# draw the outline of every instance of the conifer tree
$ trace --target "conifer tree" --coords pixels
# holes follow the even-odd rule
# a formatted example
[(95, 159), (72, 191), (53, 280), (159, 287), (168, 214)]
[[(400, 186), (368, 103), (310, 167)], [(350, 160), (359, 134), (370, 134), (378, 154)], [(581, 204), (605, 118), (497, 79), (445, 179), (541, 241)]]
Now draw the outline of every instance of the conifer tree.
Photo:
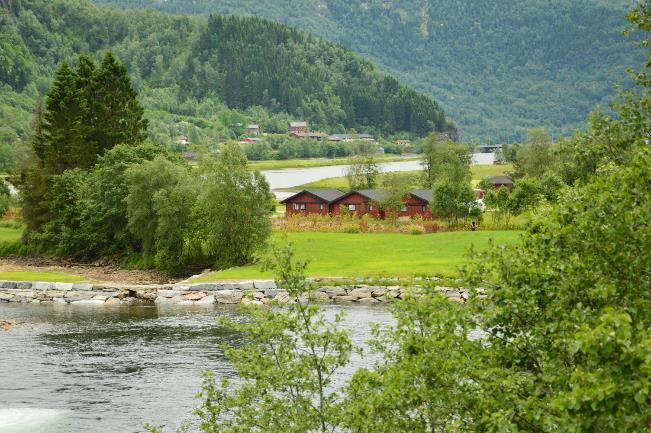
[(118, 144), (136, 144), (144, 141), (148, 124), (147, 120), (143, 118), (144, 110), (137, 99), (137, 92), (133, 89), (125, 66), (118, 61), (111, 53), (107, 51), (100, 67), (97, 71), (94, 82), (95, 86), (94, 100), (92, 104), (95, 121), (93, 137), (98, 144), (98, 152), (102, 153)]

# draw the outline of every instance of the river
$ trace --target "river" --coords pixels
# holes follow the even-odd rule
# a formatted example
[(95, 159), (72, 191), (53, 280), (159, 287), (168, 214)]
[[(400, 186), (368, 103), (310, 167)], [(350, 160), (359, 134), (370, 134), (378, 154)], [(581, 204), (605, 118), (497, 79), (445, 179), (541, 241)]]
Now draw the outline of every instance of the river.
[[(276, 190), (291, 188), (307, 183), (313, 182), (327, 178), (338, 177), (344, 176), (349, 166), (347, 165), (337, 165), (335, 166), (327, 166), (303, 168), (294, 168), (278, 170), (270, 170), (262, 171), (269, 183), (271, 188), (279, 199), (287, 198), (291, 193)], [(401, 161), (378, 164), (380, 171), (385, 172), (410, 171), (419, 170), (422, 168), (420, 160), (412, 160), (410, 161)], [(475, 153), (473, 156), (473, 164), (492, 164), (495, 159), (494, 153)]]
[[(184, 421), (191, 420), (191, 411), (199, 403), (194, 397), (200, 386), (199, 371), (212, 368), (220, 377), (233, 377), (233, 371), (219, 346), (242, 343), (242, 336), (228, 332), (216, 325), (214, 318), (220, 314), (238, 320), (243, 318), (235, 307), (188, 308), (130, 307), (100, 308), (50, 305), (0, 304), (0, 319), (26, 322), (7, 332), (0, 331), (0, 433), (117, 433), (144, 432), (143, 423), (147, 422), (175, 429)], [(362, 347), (371, 335), (371, 323), (389, 324), (393, 318), (384, 307), (362, 306), (326, 306), (326, 314), (331, 317), (342, 309), (347, 310), (343, 326), (351, 330), (354, 343)], [(354, 357), (346, 376), (359, 367), (372, 365), (375, 361), (373, 354)]]

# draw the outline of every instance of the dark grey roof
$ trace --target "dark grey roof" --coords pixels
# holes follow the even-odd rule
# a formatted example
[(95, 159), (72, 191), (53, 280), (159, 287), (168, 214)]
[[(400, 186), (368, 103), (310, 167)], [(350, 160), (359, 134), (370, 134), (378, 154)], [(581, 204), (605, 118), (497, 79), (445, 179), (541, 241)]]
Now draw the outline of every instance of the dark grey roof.
[(290, 128), (291, 127), (307, 127), (307, 122), (303, 121), (293, 121), (289, 123)]
[(330, 141), (339, 141), (359, 139), (360, 140), (374, 140), (374, 136), (369, 134), (333, 134), (329, 136), (326, 138)]
[(308, 193), (313, 195), (329, 203), (332, 203), (347, 194), (339, 189), (329, 188), (324, 188), (322, 189), (307, 189), (299, 192), (281, 201), (281, 203), (285, 203), (300, 195), (304, 193)]
[(428, 203), (432, 202), (433, 194), (432, 189), (418, 189), (420, 190), (415, 190), (410, 192), (411, 195), (424, 201)]
[(491, 183), (495, 185), (496, 184), (503, 185), (508, 184), (512, 184), (514, 183), (512, 179), (510, 177), (506, 176), (491, 176), (487, 178)]
[(379, 189), (369, 189), (365, 190), (361, 190), (352, 192), (348, 195), (355, 193), (355, 192), (373, 201), (381, 201), (389, 196), (389, 192), (385, 190)]

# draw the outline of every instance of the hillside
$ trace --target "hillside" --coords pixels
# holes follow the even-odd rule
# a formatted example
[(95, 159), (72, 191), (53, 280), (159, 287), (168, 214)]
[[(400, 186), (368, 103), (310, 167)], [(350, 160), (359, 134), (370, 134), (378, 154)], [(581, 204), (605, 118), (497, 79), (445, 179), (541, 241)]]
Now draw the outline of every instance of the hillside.
[(380, 71), (374, 64), (351, 51), (294, 29), (257, 18), (173, 16), (154, 11), (120, 11), (95, 5), (85, 0), (1, 0), (0, 8), (0, 143), (15, 141), (27, 135), (29, 123), (38, 101), (50, 87), (54, 69), (64, 60), (74, 64), (77, 54), (84, 52), (98, 59), (108, 49), (126, 64), (150, 120), (150, 137), (157, 142), (172, 144), (178, 134), (187, 134), (193, 143), (213, 143), (221, 139), (235, 137), (237, 126), (247, 122), (260, 123), (267, 132), (286, 132), (288, 120), (307, 120), (313, 129), (321, 129), (327, 132), (344, 132), (349, 129), (388, 135), (402, 132), (422, 136), (434, 130), (445, 130), (449, 125), (442, 110), (432, 98), (421, 95)]
[(640, 63), (644, 57), (621, 32), (627, 26), (624, 17), (636, 0), (420, 0), (192, 0), (95, 0), (102, 3), (126, 7), (152, 7), (171, 13), (256, 15), (291, 25), (345, 45), (356, 51), (367, 55), (407, 83), (437, 99), (457, 123), (463, 137), (511, 141), (521, 139), (527, 128), (543, 126), (557, 135), (568, 133), (583, 123), (587, 113), (597, 105), (607, 107), (613, 95), (615, 83), (627, 84), (626, 67)]

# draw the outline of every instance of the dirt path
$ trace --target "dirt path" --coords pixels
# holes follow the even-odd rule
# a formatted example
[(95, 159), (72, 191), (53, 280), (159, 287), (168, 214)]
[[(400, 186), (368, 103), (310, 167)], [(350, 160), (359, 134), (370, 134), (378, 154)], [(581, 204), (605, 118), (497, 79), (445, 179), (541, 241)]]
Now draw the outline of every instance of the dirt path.
[(46, 272), (80, 276), (90, 281), (107, 282), (129, 284), (153, 284), (172, 283), (181, 279), (174, 279), (164, 274), (155, 271), (141, 270), (129, 270), (121, 269), (117, 264), (105, 262), (87, 263), (75, 263), (70, 261), (59, 259), (35, 258), (0, 258), (0, 272)]

